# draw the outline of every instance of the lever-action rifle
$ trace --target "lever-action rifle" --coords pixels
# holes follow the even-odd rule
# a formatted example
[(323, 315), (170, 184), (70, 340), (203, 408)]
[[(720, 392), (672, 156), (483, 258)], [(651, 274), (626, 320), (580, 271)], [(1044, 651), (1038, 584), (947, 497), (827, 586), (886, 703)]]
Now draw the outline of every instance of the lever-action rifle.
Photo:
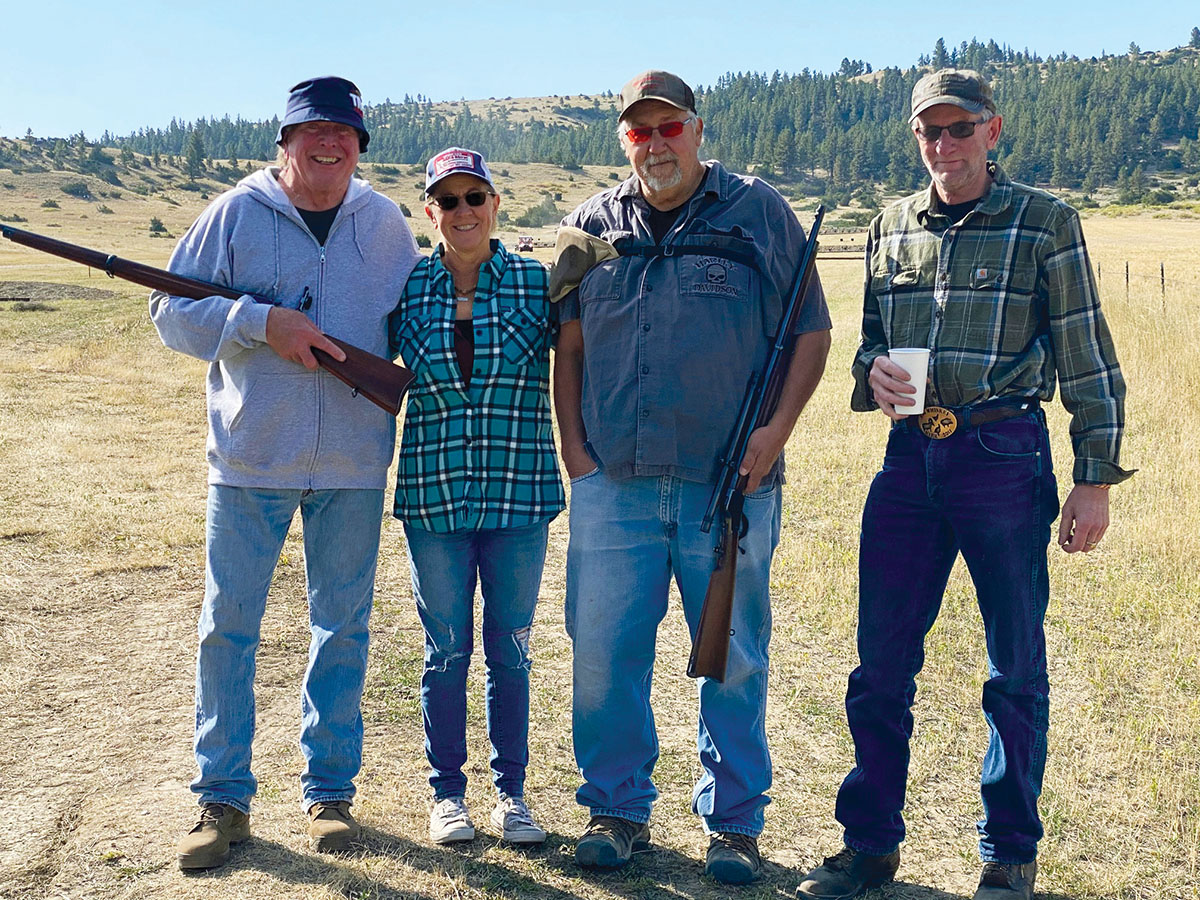
[[(173, 274), (167, 271), (1, 224), (0, 235), (17, 243), (103, 271), (111, 277), (117, 277), (156, 290), (193, 299), (221, 296), (232, 300), (247, 296), (247, 292)], [(415, 377), (410, 370), (331, 336), (326, 336), (346, 354), (345, 361), (340, 362), (326, 352), (314, 347), (312, 352), (320, 366), (352, 388), (354, 394), (360, 394), (394, 416), (399, 414), (404, 394)], [(273, 300), (249, 294), (258, 302), (270, 305), (277, 305)]]
[(715, 566), (710, 578), (688, 664), (688, 677), (707, 677), (723, 683), (727, 666), (739, 539), (745, 534), (747, 524), (743, 514), (744, 492), (748, 478), (739, 474), (752, 432), (768, 422), (776, 410), (795, 346), (793, 331), (803, 305), (814, 269), (817, 239), (824, 213), (823, 204), (817, 208), (772, 348), (761, 370), (752, 374), (726, 451), (719, 463), (719, 475), (700, 529), (709, 534), (714, 520), (719, 517), (721, 537), (715, 550)]

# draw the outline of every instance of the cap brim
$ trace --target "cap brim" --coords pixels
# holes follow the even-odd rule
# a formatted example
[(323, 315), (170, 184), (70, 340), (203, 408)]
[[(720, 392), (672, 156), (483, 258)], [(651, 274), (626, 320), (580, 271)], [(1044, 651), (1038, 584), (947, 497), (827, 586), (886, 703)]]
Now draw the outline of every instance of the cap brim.
[(310, 107), (304, 110), (296, 112), (286, 118), (281, 124), (277, 134), (276, 143), (281, 144), (283, 140), (283, 133), (286, 128), (296, 125), (317, 121), (327, 121), (346, 125), (353, 128), (360, 134), (360, 152), (365, 152), (370, 138), (361, 121), (355, 121), (349, 116), (339, 110), (332, 110)]
[(927, 99), (920, 104), (912, 113), (909, 120), (910, 124), (924, 111), (934, 106), (941, 105), (953, 105), (975, 114), (982, 112), (988, 108), (985, 103), (969, 101), (959, 97), (943, 95)]
[(695, 112), (688, 107), (679, 105), (669, 98), (656, 95), (648, 95), (639, 98), (627, 106), (623, 108), (619, 116), (619, 120), (624, 118), (625, 114), (631, 109), (639, 103), (649, 100), (656, 100), (667, 104), (684, 112)]
[(443, 180), (453, 175), (462, 174), (470, 175), (490, 187), (494, 193), (496, 190), (495, 185), (490, 181), (473, 171), (467, 170), (451, 170), (444, 173), (426, 186), (424, 195), (429, 196), (430, 192)]

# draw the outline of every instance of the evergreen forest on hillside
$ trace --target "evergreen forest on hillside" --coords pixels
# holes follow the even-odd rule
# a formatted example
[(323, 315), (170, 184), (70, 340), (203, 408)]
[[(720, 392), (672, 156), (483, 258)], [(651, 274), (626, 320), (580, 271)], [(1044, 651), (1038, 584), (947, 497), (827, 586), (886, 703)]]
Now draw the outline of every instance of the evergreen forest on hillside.
[[(863, 61), (844, 59), (838, 73), (729, 73), (710, 86), (697, 86), (697, 105), (705, 123), (705, 156), (719, 158), (732, 169), (792, 181), (806, 193), (845, 198), (874, 184), (909, 191), (926, 180), (907, 122), (910, 93), (915, 81), (931, 67), (954, 65), (978, 69), (991, 79), (1005, 124), (996, 156), (1011, 176), (1022, 181), (1086, 191), (1117, 186), (1126, 201), (1169, 202), (1169, 190), (1149, 191), (1148, 173), (1200, 174), (1200, 29), (1193, 28), (1188, 45), (1168, 51), (1144, 52), (1133, 43), (1125, 54), (1081, 59), (1062, 54), (1049, 58), (976, 39), (948, 49), (942, 39), (909, 69), (890, 68), (874, 71)], [(486, 115), (473, 115), (466, 103), (437, 105), (421, 97), (366, 106), (366, 120), (372, 136), (368, 162), (420, 164), (443, 147), (457, 145), (480, 149), (489, 159), (512, 162), (547, 162), (565, 166), (625, 164), (615, 133), (615, 99), (607, 92), (606, 101), (554, 106), (559, 122), (513, 121), (502, 101), (492, 105)], [(165, 155), (213, 160), (273, 158), (278, 120), (251, 122), (226, 118), (172, 123), (165, 129), (145, 128), (126, 136), (103, 135), (98, 145), (153, 156)]]

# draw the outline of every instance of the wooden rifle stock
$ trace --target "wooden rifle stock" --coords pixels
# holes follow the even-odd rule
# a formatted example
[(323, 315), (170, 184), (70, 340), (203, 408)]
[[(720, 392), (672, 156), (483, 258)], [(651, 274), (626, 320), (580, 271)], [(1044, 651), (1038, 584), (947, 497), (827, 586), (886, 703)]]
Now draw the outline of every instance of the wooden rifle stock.
[(687, 667), (687, 675), (694, 678), (705, 677), (724, 682), (728, 658), (739, 539), (745, 535), (746, 521), (743, 515), (744, 490), (748, 479), (739, 473), (752, 432), (765, 424), (775, 412), (794, 348), (794, 331), (815, 266), (817, 239), (824, 213), (822, 204), (817, 210), (785, 307), (773, 347), (760, 371), (752, 374), (727, 450), (721, 460), (718, 478), (701, 526), (702, 532), (709, 533), (713, 520), (719, 518), (721, 531), (715, 551), (715, 565), (709, 581)]
[[(258, 302), (275, 305), (272, 301), (236, 289), (178, 275), (143, 264), (106, 254), (66, 242), (0, 224), (0, 235), (17, 243), (106, 272), (111, 277), (117, 277), (145, 287), (192, 299), (221, 296), (231, 300), (250, 295)], [(326, 336), (346, 354), (346, 361), (338, 361), (321, 349), (311, 348), (320, 366), (352, 388), (353, 394), (360, 394), (394, 416), (399, 414), (404, 395), (415, 376), (410, 370), (331, 336)]]

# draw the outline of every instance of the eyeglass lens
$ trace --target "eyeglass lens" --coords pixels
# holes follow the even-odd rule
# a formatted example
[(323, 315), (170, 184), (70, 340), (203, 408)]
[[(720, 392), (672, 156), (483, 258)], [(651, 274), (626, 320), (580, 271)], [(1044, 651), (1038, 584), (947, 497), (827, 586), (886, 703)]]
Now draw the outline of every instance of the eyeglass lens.
[[(473, 190), (466, 193), (462, 197), (470, 207), (481, 207), (486, 201), (490, 193), (480, 190)], [(451, 211), (458, 206), (460, 199), (459, 195), (447, 194), (432, 199), (436, 204), (445, 211)]]
[(650, 140), (655, 130), (664, 138), (673, 138), (678, 136), (682, 133), (685, 123), (681, 121), (670, 121), (655, 127), (644, 126), (631, 128), (626, 132), (629, 139), (635, 143), (643, 143)]
[(921, 126), (916, 129), (920, 137), (928, 142), (934, 142), (939, 139), (943, 131), (947, 132), (952, 138), (963, 139), (972, 136), (977, 126), (983, 122), (967, 120), (955, 122), (947, 126)]

